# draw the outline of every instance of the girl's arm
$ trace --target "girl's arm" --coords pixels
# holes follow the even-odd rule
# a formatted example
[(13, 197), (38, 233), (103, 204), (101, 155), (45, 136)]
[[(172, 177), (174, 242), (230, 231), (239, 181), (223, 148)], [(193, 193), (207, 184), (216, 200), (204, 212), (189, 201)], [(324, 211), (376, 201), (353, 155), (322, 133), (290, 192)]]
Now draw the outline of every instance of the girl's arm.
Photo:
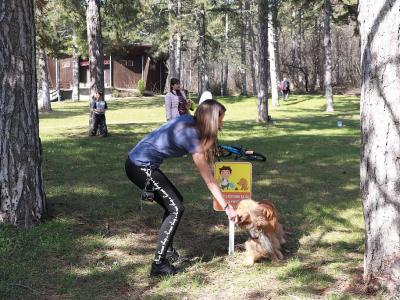
[(237, 221), (237, 216), (236, 212), (231, 205), (227, 206), (227, 202), (224, 199), (220, 188), (218, 184), (212, 174), (210, 167), (207, 162), (205, 155), (202, 151), (198, 153), (194, 153), (192, 156), (194, 162), (201, 175), (209, 190), (222, 208), (228, 207), (224, 210), (228, 216), (230, 220), (236, 223)]

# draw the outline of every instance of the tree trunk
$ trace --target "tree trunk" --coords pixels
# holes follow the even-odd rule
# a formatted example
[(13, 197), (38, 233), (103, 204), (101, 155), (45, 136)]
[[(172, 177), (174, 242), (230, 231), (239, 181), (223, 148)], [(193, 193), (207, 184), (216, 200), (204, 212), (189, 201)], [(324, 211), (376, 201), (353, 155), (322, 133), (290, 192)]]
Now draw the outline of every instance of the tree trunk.
[(174, 36), (174, 27), (172, 23), (173, 21), (172, 14), (173, 16), (173, 2), (174, 1), (170, 0), (168, 2), (168, 14), (169, 32), (168, 49), (169, 53), (168, 66), (169, 71), (168, 74), (168, 87), (165, 88), (169, 91), (169, 82), (171, 78), (176, 78), (176, 74), (175, 73), (176, 69), (175, 62), (175, 57)]
[(258, 102), (258, 116), (257, 120), (260, 122), (269, 122), (268, 109), (268, 2), (263, 0), (258, 0), (258, 9), (259, 31), (259, 70), (258, 75), (259, 79)]
[(290, 44), (291, 62), (292, 66), (289, 68), (290, 74), (291, 82), (297, 86), (298, 86), (298, 72), (296, 68), (294, 68), (294, 66), (298, 66), (297, 61), (297, 54), (298, 46), (297, 44), (298, 40), (296, 36), (296, 7), (293, 6), (292, 17), (291, 15), (290, 32), (291, 40)]
[[(178, 27), (176, 31), (176, 38), (175, 57), (175, 77), (181, 80), (181, 38), (180, 27), (180, 23), (178, 23)], [(178, 22), (180, 22), (181, 16), (181, 0), (178, 0), (177, 10), (177, 16)]]
[[(223, 94), (228, 95), (228, 75), (229, 69), (228, 50), (228, 41), (229, 25), (228, 12), (225, 12), (225, 27), (224, 40), (225, 44), (224, 51), (225, 57), (222, 62), (223, 66), (222, 67), (223, 71), (222, 75), (223, 79), (222, 84), (222, 88)], [(225, 0), (225, 5), (228, 5), (228, 0)]]
[(61, 90), (60, 73), (60, 64), (58, 58), (56, 58), (56, 64), (55, 69), (56, 67), (56, 83), (57, 101), (60, 102), (61, 100)]
[[(251, 72), (252, 84), (253, 95), (257, 95), (258, 86), (257, 82), (256, 75), (258, 72), (258, 63), (257, 65), (258, 60), (256, 56), (256, 44), (253, 27), (252, 19), (253, 15), (251, 15), (248, 19), (248, 33), (249, 31), (248, 38), (250, 53), (249, 52), (250, 63), (250, 68)], [(250, 2), (246, 1), (245, 3), (245, 7), (246, 11), (250, 11), (251, 10), (251, 6)]]
[(240, 38), (241, 60), (240, 68), (241, 82), (241, 95), (243, 96), (247, 96), (247, 86), (246, 65), (247, 67), (246, 60), (246, 42), (245, 44), (246, 36), (246, 20), (245, 13), (243, 9), (243, 1), (241, 0), (239, 1), (240, 19)]
[(51, 106), (48, 75), (47, 58), (47, 56), (45, 50), (43, 47), (38, 47), (39, 53), (38, 58), (40, 73), (41, 91), (40, 96), (41, 94), (41, 100), (40, 98), (41, 105), (40, 110), (44, 111), (45, 112), (50, 112), (52, 111)]
[(304, 36), (303, 15), (303, 11), (300, 9), (297, 16), (298, 16), (298, 32), (295, 36), (296, 40), (296, 61), (298, 68), (297, 77), (298, 86), (302, 88), (304, 87), (303, 79), (301, 75), (303, 73), (304, 76), (304, 71), (307, 67), (304, 65), (303, 67), (303, 44)]
[[(336, 79), (336, 85), (340, 85), (341, 84), (340, 63), (340, 41), (339, 34), (339, 30), (340, 29), (336, 30), (335, 47), (336, 45), (336, 67), (335, 71)], [(349, 58), (350, 60), (350, 57)]]
[[(223, 69), (224, 69), (223, 84), (222, 82), (223, 89), (223, 93), (226, 95), (228, 95), (228, 80), (229, 62), (227, 52), (228, 45), (228, 41), (229, 23), (228, 14), (226, 11), (225, 16), (225, 32), (224, 36), (225, 48), (225, 54), (226, 56)], [(227, 4), (229, 0), (225, 0), (225, 4)]]
[(274, 8), (272, 12), (272, 21), (274, 33), (275, 51), (275, 61), (276, 69), (277, 81), (280, 81), (282, 77), (281, 73), (280, 60), (279, 41), (279, 35), (280, 37), (278, 26), (278, 1), (274, 1)]
[(200, 60), (199, 68), (200, 82), (201, 82), (200, 86), (199, 95), (203, 92), (207, 90), (208, 90), (208, 78), (206, 62), (206, 46), (205, 39), (206, 31), (206, 27), (205, 8), (203, 3), (202, 6), (200, 13), (200, 16), (197, 18), (199, 30), (199, 62)]
[(315, 18), (314, 23), (314, 29), (312, 41), (313, 49), (314, 47), (313, 56), (312, 75), (310, 85), (310, 92), (314, 92), (316, 88), (319, 71), (320, 60), (319, 49), (318, 51), (320, 44), (320, 28), (319, 23), (317, 18)]
[(400, 28), (400, 1), (374, 1), (359, 0), (359, 17), (361, 40), (362, 81), (361, 104), (361, 135), (362, 139), (360, 169), (361, 183), (361, 195), (363, 203), (365, 226), (364, 276), (366, 283), (374, 286), (378, 282), (393, 291), (400, 288), (400, 125), (400, 110), (398, 92), (400, 81), (398, 59), (400, 55), (398, 28)]
[[(86, 0), (87, 6), (86, 10), (87, 32), (89, 51), (90, 91), (90, 99), (89, 103), (90, 107), (93, 97), (97, 90), (104, 91), (104, 66), (103, 45), (101, 28), (100, 5), (100, 0)], [(93, 111), (90, 108), (89, 126), (89, 132), (92, 128)]]
[(78, 46), (77, 41), (76, 32), (74, 29), (72, 38), (73, 42), (73, 46), (72, 44), (73, 50), (73, 54), (72, 83), (72, 100), (74, 101), (78, 101), (80, 100), (79, 81), (79, 57)]
[(274, 12), (277, 8), (275, 3), (271, 3), (270, 6), (268, 20), (269, 18), (268, 35), (268, 45), (269, 61), (271, 85), (271, 93), (272, 105), (275, 107), (279, 106), (278, 83), (276, 71), (276, 62), (277, 62), (275, 54), (276, 54), (275, 48), (276, 42), (275, 37), (276, 39), (275, 33), (276, 31), (274, 27), (273, 16)]
[(19, 227), (28, 228), (42, 220), (46, 211), (46, 205), (42, 174), (42, 156), (39, 134), (37, 97), (36, 86), (34, 5), (32, 0), (9, 0), (1, 3), (0, 14), (2, 18), (0, 29), (0, 46), (1, 52), (0, 77), (0, 182), (0, 223), (10, 223)]
[(326, 112), (333, 112), (334, 110), (333, 95), (331, 82), (332, 76), (332, 60), (331, 37), (331, 24), (332, 8), (330, 0), (325, 0), (324, 5), (324, 36), (325, 68), (324, 85), (325, 89), (326, 105)]

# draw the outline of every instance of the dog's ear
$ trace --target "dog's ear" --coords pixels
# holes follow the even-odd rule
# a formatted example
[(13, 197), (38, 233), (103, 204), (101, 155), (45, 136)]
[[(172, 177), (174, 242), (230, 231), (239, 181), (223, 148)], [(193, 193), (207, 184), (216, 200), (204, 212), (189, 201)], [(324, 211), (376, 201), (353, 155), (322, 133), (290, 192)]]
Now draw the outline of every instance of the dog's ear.
[(269, 230), (275, 231), (277, 222), (277, 213), (275, 208), (272, 204), (268, 203), (259, 203), (258, 208), (256, 213), (257, 217), (255, 218), (257, 225), (255, 226), (260, 227)]
[(275, 217), (276, 216), (274, 210), (269, 207), (266, 205), (264, 205), (260, 204), (260, 211), (264, 218), (269, 221), (272, 221)]

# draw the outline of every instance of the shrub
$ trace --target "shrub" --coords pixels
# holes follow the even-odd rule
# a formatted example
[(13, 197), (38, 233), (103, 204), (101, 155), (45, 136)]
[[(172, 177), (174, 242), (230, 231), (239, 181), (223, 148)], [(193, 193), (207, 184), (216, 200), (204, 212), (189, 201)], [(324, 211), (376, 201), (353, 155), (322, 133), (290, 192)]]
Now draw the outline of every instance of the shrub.
[(140, 94), (141, 95), (143, 96), (145, 89), (145, 84), (144, 80), (140, 79), (137, 84), (137, 88)]

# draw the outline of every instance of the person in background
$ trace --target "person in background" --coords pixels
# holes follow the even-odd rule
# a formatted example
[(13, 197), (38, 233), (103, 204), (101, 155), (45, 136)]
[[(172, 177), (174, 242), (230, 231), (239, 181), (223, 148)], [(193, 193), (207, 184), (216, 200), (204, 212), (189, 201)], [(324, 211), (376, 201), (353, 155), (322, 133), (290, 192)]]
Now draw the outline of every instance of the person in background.
[(184, 210), (182, 195), (174, 185), (160, 169), (163, 160), (173, 157), (181, 157), (189, 153), (203, 180), (211, 193), (223, 209), (230, 220), (237, 223), (237, 214), (233, 207), (225, 201), (218, 183), (214, 177), (211, 169), (214, 158), (214, 149), (217, 139), (217, 135), (223, 124), (223, 120), (226, 110), (224, 106), (215, 100), (204, 100), (197, 108), (194, 116), (184, 115), (177, 117), (144, 137), (134, 148), (130, 150), (125, 165), (127, 177), (144, 192), (151, 193), (151, 200), (159, 204), (164, 210), (164, 216), (158, 237), (155, 255), (151, 268), (150, 276), (169, 275), (177, 274), (177, 269), (170, 263), (169, 257), (178, 255), (171, 245)]
[(210, 100), (213, 99), (212, 93), (209, 91), (204, 91), (201, 96), (199, 100), (199, 105), (206, 100)]
[(277, 84), (279, 94), (283, 97), (284, 97), (283, 93), (282, 82), (278, 81)]
[(290, 83), (288, 79), (286, 78), (284, 78), (281, 84), (282, 91), (284, 99), (284, 100), (288, 100), (288, 99), (290, 92)]
[(179, 79), (175, 78), (171, 78), (170, 83), (170, 91), (166, 94), (165, 98), (166, 120), (169, 121), (181, 115), (189, 114), (189, 107), (191, 107), (191, 103), (187, 99), (184, 91), (181, 90), (181, 85)]
[(91, 133), (91, 136), (96, 136), (97, 132), (98, 130), (99, 132), (100, 136), (105, 137), (107, 136), (107, 128), (106, 123), (105, 112), (108, 108), (107, 103), (104, 99), (104, 93), (101, 91), (97, 91), (94, 97), (95, 99), (93, 100), (96, 100), (92, 103), (93, 119), (93, 125)]

